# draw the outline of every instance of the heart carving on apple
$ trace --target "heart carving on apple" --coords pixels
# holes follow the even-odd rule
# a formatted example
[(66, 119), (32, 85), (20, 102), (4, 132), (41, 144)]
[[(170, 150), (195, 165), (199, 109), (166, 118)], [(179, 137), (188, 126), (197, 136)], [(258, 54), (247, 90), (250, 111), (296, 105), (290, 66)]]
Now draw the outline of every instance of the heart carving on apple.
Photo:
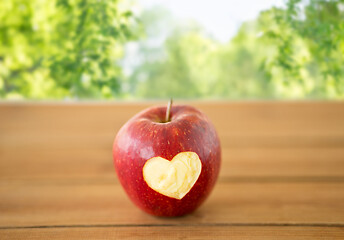
[(139, 208), (150, 214), (158, 216), (179, 216), (191, 213), (201, 205), (209, 195), (215, 184), (219, 173), (221, 161), (221, 150), (219, 138), (213, 125), (205, 114), (193, 107), (186, 105), (172, 105), (171, 101), (168, 106), (154, 107), (149, 108), (137, 114), (124, 124), (117, 134), (113, 144), (113, 160), (118, 179), (129, 197)]
[(143, 176), (149, 187), (158, 192), (166, 196), (177, 199), (182, 199), (191, 189), (194, 185), (198, 178), (201, 172), (202, 166), (201, 162), (197, 154), (193, 152), (182, 152), (178, 154), (170, 161), (160, 157), (155, 157), (148, 160), (145, 164), (143, 168)]

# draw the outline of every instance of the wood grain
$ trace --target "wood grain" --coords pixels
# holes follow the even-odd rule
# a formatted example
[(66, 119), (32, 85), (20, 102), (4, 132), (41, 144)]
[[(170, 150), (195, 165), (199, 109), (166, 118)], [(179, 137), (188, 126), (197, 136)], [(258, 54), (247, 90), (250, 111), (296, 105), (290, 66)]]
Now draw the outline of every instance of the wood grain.
[[(324, 137), (335, 138), (343, 140), (344, 134), (344, 104), (340, 102), (320, 102), (316, 103), (310, 102), (272, 102), (236, 103), (217, 102), (211, 103), (188, 103), (197, 107), (207, 114), (217, 128), (221, 137), (236, 140), (236, 138), (251, 137), (262, 139), (269, 137), (290, 137), (293, 141), (297, 136), (309, 141), (308, 137), (318, 138)], [(24, 138), (16, 140), (16, 144), (20, 143), (25, 145), (25, 137), (45, 136), (48, 140), (74, 140), (74, 138), (81, 140), (92, 132), (94, 137), (107, 137), (112, 140), (113, 136), (124, 123), (135, 114), (149, 106), (162, 104), (161, 103), (150, 102), (138, 104), (121, 104), (117, 103), (109, 104), (6, 104), (0, 104), (0, 121), (6, 123), (0, 129), (4, 133), (11, 133), (11, 138), (15, 138), (18, 134)], [(237, 145), (250, 146), (253, 142), (245, 143), (241, 142)], [(92, 139), (86, 138), (83, 143), (89, 143)], [(227, 144), (237, 146), (234, 141)], [(58, 137), (62, 133), (65, 138), (62, 139)], [(4, 141), (0, 142), (11, 147)], [(47, 132), (51, 138), (47, 137)], [(48, 132), (42, 130), (50, 130)]]
[(102, 227), (80, 228), (64, 228), (32, 229), (10, 229), (0, 230), (0, 235), (5, 239), (52, 239), (61, 240), (78, 239), (82, 240), (89, 239), (165, 239), (213, 239), (212, 236), (216, 235), (216, 239), (249, 240), (268, 240), (283, 239), (287, 240), (292, 239), (300, 240), (327, 239), (344, 239), (344, 229), (339, 227), (314, 227), (272, 226), (230, 226), (226, 227), (218, 226), (198, 226), (156, 227), (149, 227)]
[[(213, 121), (220, 135), (223, 149), (223, 162), (220, 178), (241, 177), (274, 177), (278, 176), (289, 177), (322, 177), (326, 176), (339, 177), (344, 177), (344, 104), (336, 103), (279, 103), (264, 102), (260, 103), (196, 103)], [(112, 159), (111, 155), (112, 143), (118, 129), (135, 113), (152, 104), (140, 104), (4, 104), (0, 105), (0, 174), (0, 179), (64, 179), (68, 178), (75, 179), (81, 178), (90, 179), (101, 178), (110, 179), (113, 175)]]
[[(286, 177), (307, 179), (310, 178), (339, 177), (344, 179), (344, 148), (309, 148), (227, 148), (222, 150), (222, 168), (220, 172), (220, 182), (226, 179), (261, 178), (267, 178)], [(59, 179), (66, 179), (75, 180), (79, 179), (99, 181), (112, 181), (115, 173), (112, 161), (112, 151), (111, 147), (102, 149), (88, 147), (84, 149), (56, 150), (43, 149), (39, 150), (3, 150), (0, 154), (2, 161), (0, 161), (0, 179), (8, 180), (25, 179), (41, 179), (47, 181)]]
[(218, 130), (222, 147), (222, 167), (218, 183), (209, 199), (193, 214), (180, 218), (155, 218), (144, 213), (135, 207), (127, 197), (118, 182), (113, 169), (111, 152), (112, 142), (117, 131), (130, 117), (148, 106), (166, 103), (160, 102), (127, 103), (0, 103), (0, 239), (105, 239), (109, 238), (132, 239), (203, 239), (209, 238), (225, 239), (344, 239), (344, 102), (180, 102), (196, 106), (208, 115)]
[(196, 212), (186, 217), (169, 219), (152, 217), (142, 212), (134, 206), (125, 194), (120, 185), (109, 184), (77, 183), (63, 182), (57, 183), (32, 182), (10, 183), (0, 184), (0, 226), (34, 226), (112, 224), (164, 224), (187, 223), (191, 224), (204, 223), (282, 223), (339, 224), (344, 224), (344, 183), (295, 183), (283, 182), (273, 183), (269, 182), (263, 183), (232, 183), (222, 182), (218, 183), (214, 191), (206, 203)]

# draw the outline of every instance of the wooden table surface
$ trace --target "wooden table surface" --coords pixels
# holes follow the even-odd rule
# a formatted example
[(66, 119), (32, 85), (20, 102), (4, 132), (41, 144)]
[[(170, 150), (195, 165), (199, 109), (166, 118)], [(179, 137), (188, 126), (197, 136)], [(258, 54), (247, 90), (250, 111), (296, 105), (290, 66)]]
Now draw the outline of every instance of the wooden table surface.
[(218, 182), (208, 200), (194, 214), (177, 218), (158, 218), (143, 213), (131, 203), (117, 180), (112, 163), (112, 145), (116, 132), (135, 113), (158, 102), (137, 103), (0, 103), (0, 239), (195, 239), (278, 239), (344, 239), (344, 102), (188, 102), (207, 114), (217, 128), (222, 143), (222, 166)]

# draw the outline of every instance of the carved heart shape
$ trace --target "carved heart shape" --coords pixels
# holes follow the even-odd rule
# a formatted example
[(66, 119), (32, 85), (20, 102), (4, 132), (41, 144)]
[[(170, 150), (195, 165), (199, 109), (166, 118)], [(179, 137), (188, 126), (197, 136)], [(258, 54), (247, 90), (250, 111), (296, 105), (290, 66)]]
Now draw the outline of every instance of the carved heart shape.
[(182, 199), (192, 188), (201, 174), (202, 164), (198, 156), (195, 152), (181, 152), (174, 157), (171, 161), (165, 159), (161, 157), (154, 157), (148, 160), (145, 164), (143, 168), (143, 175), (144, 179), (150, 188), (166, 196), (177, 199)]

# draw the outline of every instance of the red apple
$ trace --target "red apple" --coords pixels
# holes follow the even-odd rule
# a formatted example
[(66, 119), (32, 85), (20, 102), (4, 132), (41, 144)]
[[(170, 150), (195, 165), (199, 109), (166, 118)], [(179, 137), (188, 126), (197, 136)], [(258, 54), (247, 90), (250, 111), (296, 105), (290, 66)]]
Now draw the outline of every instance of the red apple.
[(184, 105), (169, 107), (151, 107), (139, 113), (129, 120), (118, 132), (113, 145), (113, 156), (116, 172), (123, 187), (132, 201), (140, 208), (149, 214), (160, 216), (180, 216), (190, 213), (202, 204), (212, 190), (218, 176), (221, 160), (221, 151), (219, 139), (215, 129), (208, 118), (201, 112), (193, 107)]

